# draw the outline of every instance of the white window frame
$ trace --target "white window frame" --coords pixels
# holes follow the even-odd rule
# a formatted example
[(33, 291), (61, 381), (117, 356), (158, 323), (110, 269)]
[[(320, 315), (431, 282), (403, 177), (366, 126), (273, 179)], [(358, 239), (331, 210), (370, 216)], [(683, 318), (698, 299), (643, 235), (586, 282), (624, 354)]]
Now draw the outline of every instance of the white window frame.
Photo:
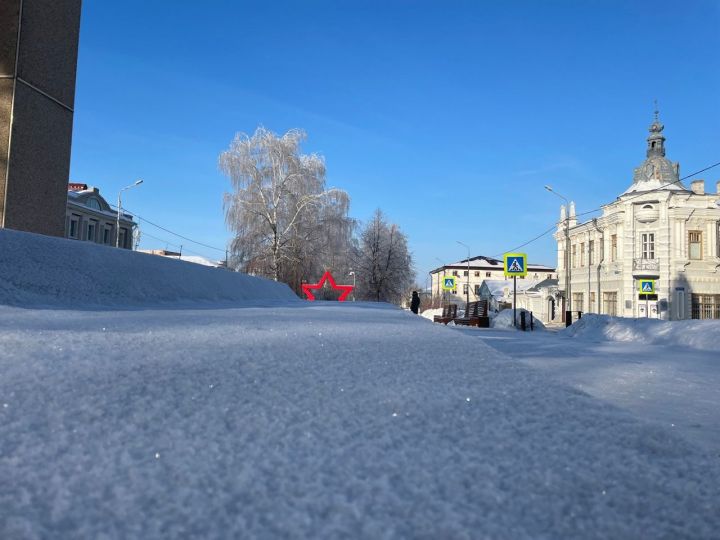
[(655, 260), (655, 242), (654, 233), (647, 232), (645, 233), (641, 233), (641, 258), (647, 260)]
[[(693, 260), (703, 260), (703, 235), (701, 230), (689, 230), (688, 233), (688, 259)], [(697, 256), (693, 257), (693, 246), (697, 246)], [(697, 234), (698, 242), (692, 242), (692, 236)]]

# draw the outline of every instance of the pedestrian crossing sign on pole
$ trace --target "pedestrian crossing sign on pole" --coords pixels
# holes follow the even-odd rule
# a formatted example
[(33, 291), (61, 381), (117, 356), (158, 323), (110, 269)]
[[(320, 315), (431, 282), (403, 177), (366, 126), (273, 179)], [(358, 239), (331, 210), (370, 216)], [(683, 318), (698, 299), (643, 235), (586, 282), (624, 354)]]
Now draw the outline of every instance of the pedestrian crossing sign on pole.
[(504, 275), (507, 277), (523, 277), (527, 275), (527, 255), (523, 253), (508, 253), (504, 255)]
[(443, 281), (442, 286), (443, 290), (453, 290), (457, 287), (455, 283), (456, 279), (453, 275), (448, 277), (442, 277)]
[(639, 282), (639, 294), (656, 294), (655, 285), (655, 280), (649, 279), (640, 279)]

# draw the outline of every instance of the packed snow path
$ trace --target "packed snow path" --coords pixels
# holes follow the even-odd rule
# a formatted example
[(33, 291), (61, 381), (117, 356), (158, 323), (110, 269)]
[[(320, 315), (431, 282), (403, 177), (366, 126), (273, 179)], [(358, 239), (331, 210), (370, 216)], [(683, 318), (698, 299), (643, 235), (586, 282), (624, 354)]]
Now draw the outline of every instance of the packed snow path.
[(475, 338), (393, 308), (374, 305), (290, 302), (269, 307), (93, 311), (0, 307), (0, 538), (333, 538), (712, 538), (720, 528), (720, 470), (716, 461), (661, 426), (645, 424), (619, 410), (498, 353)]
[(555, 379), (629, 411), (639, 418), (661, 425), (678, 433), (716, 456), (720, 456), (720, 357), (717, 351), (700, 350), (685, 346), (673, 346), (634, 342), (622, 342), (565, 336), (565, 332), (525, 332), (489, 330), (471, 332), (461, 330), (481, 339), (490, 346), (527, 365), (550, 374)]

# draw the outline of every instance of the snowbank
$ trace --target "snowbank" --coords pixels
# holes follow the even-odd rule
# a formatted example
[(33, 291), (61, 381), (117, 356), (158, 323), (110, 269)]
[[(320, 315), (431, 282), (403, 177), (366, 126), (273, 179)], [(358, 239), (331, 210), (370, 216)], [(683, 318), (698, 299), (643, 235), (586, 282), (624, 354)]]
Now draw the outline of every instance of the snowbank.
[(667, 321), (647, 318), (639, 319), (612, 317), (606, 315), (586, 314), (581, 319), (562, 331), (564, 335), (571, 337), (597, 341), (610, 339), (614, 341), (637, 342), (664, 345), (680, 345), (697, 349), (717, 351), (720, 340), (720, 320), (701, 320)]
[[(492, 328), (503, 329), (514, 329), (513, 318), (513, 309), (506, 309), (501, 311), (491, 318), (490, 325)], [(526, 323), (528, 330), (530, 323), (530, 312), (522, 308), (517, 308), (517, 318), (518, 330), (520, 327), (520, 322), (521, 312), (526, 312)], [(533, 321), (534, 330), (545, 330), (545, 326), (536, 316)]]
[(71, 307), (86, 306), (132, 306), (195, 302), (220, 301), (239, 302), (300, 301), (287, 285), (256, 277), (167, 258), (84, 242), (44, 236), (0, 228), (0, 304), (28, 307), (33, 306)]
[(425, 310), (420, 313), (421, 317), (423, 317), (431, 321), (435, 320), (434, 319), (434, 316), (438, 316), (442, 315), (443, 310), (442, 306), (441, 308), (433, 308)]

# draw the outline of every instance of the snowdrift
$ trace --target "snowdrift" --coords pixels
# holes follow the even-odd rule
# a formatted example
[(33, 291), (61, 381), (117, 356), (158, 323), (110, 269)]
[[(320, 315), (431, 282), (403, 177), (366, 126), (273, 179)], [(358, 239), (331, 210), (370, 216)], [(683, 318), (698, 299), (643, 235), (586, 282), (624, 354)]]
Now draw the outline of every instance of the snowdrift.
[(647, 318), (639, 319), (612, 317), (607, 315), (585, 314), (581, 319), (562, 331), (565, 336), (601, 341), (609, 339), (614, 341), (635, 342), (664, 345), (680, 345), (702, 350), (717, 350), (720, 342), (720, 320), (700, 320), (666, 321)]
[(287, 285), (260, 278), (186, 262), (84, 242), (44, 236), (0, 228), (0, 304), (25, 307), (136, 306), (222, 301), (248, 303), (275, 301), (301, 301)]
[[(501, 311), (491, 318), (490, 325), (492, 328), (503, 329), (514, 329), (513, 320), (513, 309), (506, 309)], [(520, 324), (521, 312), (526, 312), (526, 322), (527, 330), (530, 331), (530, 312), (522, 308), (517, 308), (517, 329), (520, 330)], [(545, 330), (544, 324), (536, 317), (534, 317), (533, 322), (534, 330)]]

